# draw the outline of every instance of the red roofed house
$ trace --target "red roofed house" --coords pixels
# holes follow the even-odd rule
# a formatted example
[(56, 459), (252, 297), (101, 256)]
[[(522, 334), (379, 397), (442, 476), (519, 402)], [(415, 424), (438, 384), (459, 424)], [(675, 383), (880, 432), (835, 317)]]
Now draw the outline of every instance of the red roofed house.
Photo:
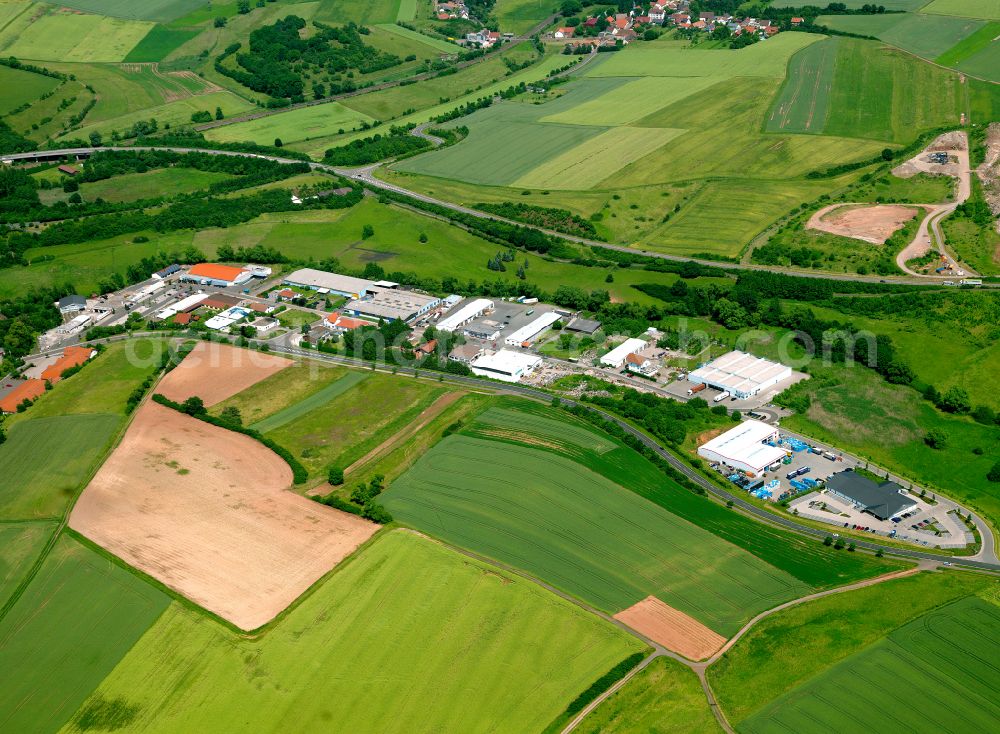
[(299, 294), (293, 290), (287, 288), (277, 292), (276, 296), (279, 301), (286, 300), (291, 300), (299, 296)]
[(587, 27), (595, 27), (599, 20), (595, 17), (590, 17), (583, 23)]
[(635, 19), (635, 23), (638, 24), (643, 25), (651, 23), (651, 16), (636, 16)]
[(47, 367), (41, 374), (42, 379), (54, 383), (61, 379), (63, 373), (67, 370), (85, 363), (91, 358), (96, 355), (96, 351), (88, 347), (71, 346), (65, 348), (62, 356), (55, 362)]
[(626, 356), (626, 367), (630, 372), (634, 372), (646, 375), (654, 374), (657, 370), (656, 366), (652, 361), (647, 358), (635, 353), (631, 353)]
[(360, 319), (351, 318), (338, 313), (333, 313), (328, 316), (324, 322), (325, 327), (337, 333), (341, 333), (354, 330), (364, 326), (371, 326), (371, 323)]
[(198, 317), (190, 313), (186, 312), (184, 313), (179, 313), (174, 316), (173, 322), (178, 325), (188, 325), (194, 320)]
[(793, 26), (797, 26), (801, 25), (804, 21), (804, 18), (800, 17), (792, 17), (790, 21), (791, 25)]
[(666, 17), (666, 11), (665, 7), (655, 4), (649, 9), (649, 17), (651, 22), (659, 24), (663, 23)]
[(62, 173), (72, 176), (79, 174), (79, 169), (69, 165), (60, 165), (57, 170)]
[(572, 38), (574, 34), (575, 30), (573, 27), (562, 27), (555, 30), (554, 37), (558, 39), (567, 38)]
[(40, 379), (30, 379), (21, 383), (0, 399), (0, 413), (15, 413), (19, 404), (26, 400), (33, 401), (45, 393), (45, 381)]
[(194, 282), (204, 285), (212, 285), (222, 287), (227, 287), (240, 284), (253, 278), (251, 272), (243, 268), (211, 263), (201, 263), (191, 267), (188, 272), (181, 276), (182, 281)]
[(433, 339), (421, 345), (416, 349), (417, 352), (428, 355), (433, 353), (438, 343), (436, 339)]

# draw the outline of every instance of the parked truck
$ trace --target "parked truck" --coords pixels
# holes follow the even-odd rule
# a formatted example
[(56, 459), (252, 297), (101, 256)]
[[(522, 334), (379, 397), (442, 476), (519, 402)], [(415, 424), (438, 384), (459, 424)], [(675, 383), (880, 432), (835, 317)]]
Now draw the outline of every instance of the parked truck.
[(713, 399), (713, 402), (718, 403), (724, 400), (730, 396), (729, 392), (722, 392)]
[(702, 391), (706, 388), (706, 384), (702, 383), (697, 385), (692, 388), (688, 389), (687, 394), (690, 396)]

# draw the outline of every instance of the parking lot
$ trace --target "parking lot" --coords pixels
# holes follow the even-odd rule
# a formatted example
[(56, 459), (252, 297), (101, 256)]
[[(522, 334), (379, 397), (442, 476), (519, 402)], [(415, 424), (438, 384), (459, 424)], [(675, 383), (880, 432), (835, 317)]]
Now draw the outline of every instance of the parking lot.
[[(744, 489), (751, 489), (761, 484), (755, 491), (755, 497), (769, 501), (789, 500), (788, 509), (801, 516), (831, 525), (832, 533), (837, 528), (867, 532), (930, 547), (964, 547), (971, 539), (963, 521), (944, 508), (931, 504), (931, 499), (921, 500), (918, 495), (909, 495), (918, 505), (895, 523), (891, 519), (882, 521), (872, 515), (858, 510), (850, 503), (824, 490), (823, 485), (832, 474), (849, 469), (859, 468), (857, 461), (840, 453), (818, 446), (819, 453), (815, 453), (806, 448), (791, 450), (803, 444), (782, 434), (780, 446), (791, 451), (791, 456), (774, 471), (766, 471), (745, 483)], [(798, 474), (792, 479), (787, 478), (790, 473)], [(798, 486), (791, 484), (794, 478)]]

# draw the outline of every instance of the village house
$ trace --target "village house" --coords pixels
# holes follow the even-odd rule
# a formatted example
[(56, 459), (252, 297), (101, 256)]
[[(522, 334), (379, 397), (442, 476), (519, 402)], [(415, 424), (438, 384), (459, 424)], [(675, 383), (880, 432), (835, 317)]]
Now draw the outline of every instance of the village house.
[(575, 30), (573, 27), (560, 27), (555, 31), (554, 36), (557, 39), (561, 39), (572, 38), (574, 34)]

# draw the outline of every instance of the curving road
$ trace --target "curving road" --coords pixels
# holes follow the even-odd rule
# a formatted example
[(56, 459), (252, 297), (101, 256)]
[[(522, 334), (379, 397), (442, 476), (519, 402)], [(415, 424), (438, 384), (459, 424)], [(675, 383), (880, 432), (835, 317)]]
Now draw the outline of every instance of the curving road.
[[(926, 276), (881, 278), (877, 276), (868, 276), (802, 271), (772, 266), (723, 262), (648, 251), (623, 245), (617, 245), (571, 235), (482, 212), (472, 208), (428, 196), (375, 178), (371, 173), (378, 165), (357, 169), (345, 169), (313, 161), (306, 161), (279, 156), (244, 152), (212, 149), (166, 146), (110, 146), (99, 148), (89, 147), (67, 148), (0, 155), (0, 161), (6, 162), (55, 160), (67, 157), (85, 158), (101, 150), (124, 151), (147, 150), (167, 150), (179, 153), (201, 153), (241, 157), (251, 157), (289, 164), (307, 163), (313, 170), (325, 171), (354, 181), (371, 188), (394, 192), (404, 196), (477, 218), (502, 222), (532, 229), (579, 244), (675, 262), (691, 262), (727, 270), (751, 270), (780, 273), (824, 280), (870, 282), (883, 282), (938, 287), (941, 281)], [(983, 287), (1000, 288), (1000, 283), (985, 283)]]

